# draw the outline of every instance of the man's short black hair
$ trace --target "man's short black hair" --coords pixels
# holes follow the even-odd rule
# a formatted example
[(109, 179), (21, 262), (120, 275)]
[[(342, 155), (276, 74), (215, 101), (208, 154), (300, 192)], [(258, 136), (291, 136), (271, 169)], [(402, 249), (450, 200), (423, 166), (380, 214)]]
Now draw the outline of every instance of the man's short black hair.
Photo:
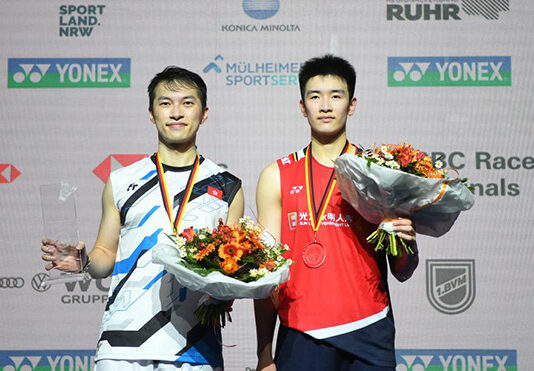
[(301, 98), (304, 99), (305, 95), (305, 87), (308, 80), (316, 76), (325, 76), (330, 75), (338, 77), (346, 81), (350, 100), (353, 98), (354, 94), (356, 79), (356, 73), (353, 66), (346, 60), (328, 53), (327, 55), (310, 59), (301, 66), (299, 73), (299, 83), (301, 94)]
[(183, 86), (197, 90), (198, 95), (201, 101), (202, 109), (203, 111), (207, 105), (207, 86), (201, 77), (197, 74), (191, 71), (175, 66), (168, 66), (161, 72), (155, 75), (148, 86), (149, 102), (149, 109), (152, 113), (156, 86), (162, 81), (166, 83), (166, 87), (174, 91), (178, 86)]

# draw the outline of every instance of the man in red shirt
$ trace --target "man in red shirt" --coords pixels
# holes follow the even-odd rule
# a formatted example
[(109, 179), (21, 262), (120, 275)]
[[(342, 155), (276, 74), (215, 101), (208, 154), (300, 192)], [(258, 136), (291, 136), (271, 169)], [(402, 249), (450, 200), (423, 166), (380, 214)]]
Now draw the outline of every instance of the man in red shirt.
[[(301, 92), (300, 109), (310, 125), (311, 141), (306, 148), (282, 158), (265, 168), (260, 176), (256, 196), (259, 222), (267, 228), (277, 239), (291, 248), (286, 257), (296, 261), (291, 267), (291, 279), (280, 287), (276, 309), (271, 298), (255, 301), (255, 308), (258, 348), (258, 370), (354, 370), (395, 370), (394, 336), (395, 332), (387, 282), (387, 262), (384, 252), (375, 252), (365, 239), (376, 227), (368, 223), (343, 199), (335, 181), (333, 162), (341, 153), (355, 153), (358, 149), (347, 141), (346, 130), (347, 118), (355, 113), (356, 103), (354, 96), (356, 74), (351, 64), (339, 57), (327, 55), (307, 61), (298, 73)], [(390, 271), (399, 281), (406, 281), (419, 263), (412, 220), (399, 217), (395, 222), (394, 231), (411, 246), (415, 254), (389, 258)], [(277, 313), (280, 319), (275, 360), (272, 356), (272, 343)]]

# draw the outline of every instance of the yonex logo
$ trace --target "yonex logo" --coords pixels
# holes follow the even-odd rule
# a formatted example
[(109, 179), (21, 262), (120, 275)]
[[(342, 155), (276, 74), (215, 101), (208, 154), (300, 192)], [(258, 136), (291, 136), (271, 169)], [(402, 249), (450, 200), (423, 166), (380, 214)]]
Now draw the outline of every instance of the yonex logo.
[(96, 87), (101, 88), (130, 87), (130, 58), (9, 58), (8, 63), (8, 88), (87, 88)]
[(11, 183), (21, 174), (19, 170), (14, 166), (11, 164), (0, 164), (0, 183)]
[(0, 277), (0, 288), (21, 288), (23, 287), (25, 282), (23, 278), (21, 277)]
[(464, 56), (457, 57), (388, 57), (388, 87), (447, 86), (511, 86), (512, 82), (511, 57), (507, 56), (478, 56), (474, 57)]
[(23, 70), (13, 74), (13, 80), (17, 83), (22, 83), (28, 78), (31, 83), (37, 83), (41, 81), (43, 77), (47, 72), (50, 67), (50, 64), (25, 64), (21, 63), (20, 66)]
[(303, 186), (292, 186), (292, 190), (291, 188), (290, 193), (291, 195), (300, 193), (303, 188)]
[(433, 359), (433, 355), (401, 355), (400, 357), (402, 361), (398, 363), (397, 368), (396, 366), (396, 371), (422, 371), (427, 370), (427, 368)]
[(452, 370), (460, 371), (481, 370), (508, 371), (517, 370), (517, 350), (485, 349), (396, 349), (396, 360), (397, 362), (396, 371), (411, 371)]
[(267, 19), (272, 17), (279, 11), (280, 5), (280, 0), (243, 0), (243, 9), (246, 14), (252, 18), (262, 20)]
[[(3, 371), (31, 371), (35, 370), (40, 361), (42, 357), (38, 356), (25, 356), (27, 357), (19, 356), (10, 356), (9, 358), (12, 364), (7, 366), (3, 367)], [(25, 358), (27, 360), (25, 363)]]
[(402, 69), (398, 70), (393, 73), (393, 80), (400, 82), (408, 78), (414, 82), (419, 81), (426, 72), (430, 64), (429, 62), (423, 63), (414, 63), (404, 62), (399, 64)]

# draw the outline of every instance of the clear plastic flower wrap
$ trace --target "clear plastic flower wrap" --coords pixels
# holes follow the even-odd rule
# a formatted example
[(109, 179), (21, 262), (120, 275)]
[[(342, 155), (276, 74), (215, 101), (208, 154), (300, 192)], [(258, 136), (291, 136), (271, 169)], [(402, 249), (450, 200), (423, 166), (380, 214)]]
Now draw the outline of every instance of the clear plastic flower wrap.
[[(387, 252), (392, 255), (402, 255), (402, 250), (393, 246), (391, 225), (387, 225), (390, 218), (399, 217), (409, 217), (414, 222), (416, 233), (438, 237), (449, 231), (461, 212), (470, 209), (474, 203), (474, 196), (463, 180), (449, 175), (455, 171), (446, 171), (432, 163), (428, 156), (406, 144), (386, 145), (361, 152), (357, 155), (345, 154), (336, 159), (335, 164), (337, 182), (343, 197), (347, 201), (370, 223), (379, 224), (379, 229), (367, 239), (381, 248), (384, 241)], [(401, 239), (401, 244), (406, 247)], [(405, 251), (410, 252), (408, 247)]]

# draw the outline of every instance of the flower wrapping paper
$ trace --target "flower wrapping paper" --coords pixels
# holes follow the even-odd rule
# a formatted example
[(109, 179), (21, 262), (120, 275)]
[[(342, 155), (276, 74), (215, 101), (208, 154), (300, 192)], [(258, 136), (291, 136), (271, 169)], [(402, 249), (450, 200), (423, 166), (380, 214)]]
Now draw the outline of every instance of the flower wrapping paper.
[(344, 199), (348, 202), (370, 223), (378, 224), (385, 218), (398, 217), (410, 217), (414, 223), (417, 233), (431, 236), (438, 237), (448, 232), (462, 211), (470, 209), (474, 204), (474, 194), (458, 179), (450, 179), (426, 178), (377, 165), (372, 162), (369, 167), (367, 159), (351, 154), (345, 154), (336, 159), (334, 164), (338, 186)]
[(180, 263), (180, 259), (178, 251), (175, 246), (165, 243), (160, 243), (153, 248), (152, 253), (152, 259), (154, 263), (163, 265), (166, 270), (174, 275), (178, 282), (183, 286), (191, 290), (205, 293), (218, 300), (231, 300), (241, 298), (262, 299), (270, 296), (272, 291), (280, 284), (286, 282), (289, 278), (289, 264), (284, 265), (255, 281), (246, 283), (225, 275), (219, 272), (212, 272), (205, 276), (200, 275), (187, 268)]

